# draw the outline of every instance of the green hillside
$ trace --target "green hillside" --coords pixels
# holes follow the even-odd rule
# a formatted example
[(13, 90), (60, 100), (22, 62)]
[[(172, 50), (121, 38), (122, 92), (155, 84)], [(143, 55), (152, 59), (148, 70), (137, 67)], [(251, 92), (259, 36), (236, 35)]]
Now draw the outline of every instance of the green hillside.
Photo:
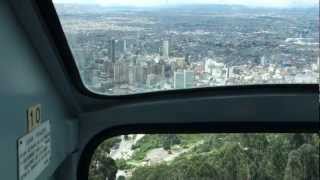
[[(133, 154), (128, 160), (121, 159), (113, 160), (107, 155), (110, 150), (101, 148), (97, 150), (93, 158), (92, 162), (100, 162), (110, 168), (97, 168), (91, 166), (90, 171), (91, 175), (89, 180), (105, 180), (105, 176), (111, 179), (116, 179), (117, 170), (130, 172), (130, 176), (118, 176), (118, 179), (143, 180), (183, 180), (187, 179), (196, 180), (299, 180), (319, 180), (319, 146), (320, 140), (318, 134), (192, 134), (188, 135), (182, 134), (178, 135), (172, 134), (163, 134), (159, 135), (146, 135), (138, 141), (132, 146)], [(149, 160), (153, 152), (155, 156), (164, 156), (157, 162), (150, 162)], [(113, 139), (104, 142), (100, 147), (109, 148), (110, 142), (119, 143)]]

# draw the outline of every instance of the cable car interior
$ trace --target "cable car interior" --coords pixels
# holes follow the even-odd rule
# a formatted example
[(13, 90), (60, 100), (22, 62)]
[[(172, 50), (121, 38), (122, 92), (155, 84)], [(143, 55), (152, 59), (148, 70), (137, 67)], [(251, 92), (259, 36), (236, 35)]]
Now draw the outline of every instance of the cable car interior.
[(191, 1), (133, 0), (0, 0), (0, 109), (1, 119), (0, 132), (0, 180), (183, 180), (187, 179), (194, 180), (319, 180), (320, 107), (319, 92), (320, 67), (319, 62), (319, 2), (312, 0), (297, 1), (291, 0), (269, 0), (265, 1), (251, 0), (230, 1), (214, 0)]

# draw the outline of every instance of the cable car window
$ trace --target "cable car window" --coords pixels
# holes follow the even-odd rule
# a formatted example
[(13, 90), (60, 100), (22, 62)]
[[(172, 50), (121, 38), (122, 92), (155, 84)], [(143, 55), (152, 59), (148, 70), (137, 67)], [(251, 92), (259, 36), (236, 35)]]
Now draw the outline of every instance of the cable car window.
[(319, 180), (319, 147), (320, 139), (318, 134), (297, 133), (279, 134), (281, 133), (237, 134), (221, 134), (137, 134), (123, 135), (106, 140), (98, 146), (92, 157), (89, 169), (89, 180), (103, 180), (107, 179), (112, 180), (141, 180), (143, 179), (154, 180), (164, 179), (169, 180), (210, 180), (214, 179), (219, 180), (236, 180), (240, 179), (253, 180), (302, 180), (306, 179), (311, 180)]
[(92, 92), (105, 95), (124, 95), (167, 90), (222, 86), (233, 86), (259, 84), (315, 84), (319, 82), (319, 2), (315, 0), (305, 0), (301, 1), (291, 0), (196, 0), (94, 0), (53, 0), (54, 4), (69, 45), (78, 68), (83, 84)]

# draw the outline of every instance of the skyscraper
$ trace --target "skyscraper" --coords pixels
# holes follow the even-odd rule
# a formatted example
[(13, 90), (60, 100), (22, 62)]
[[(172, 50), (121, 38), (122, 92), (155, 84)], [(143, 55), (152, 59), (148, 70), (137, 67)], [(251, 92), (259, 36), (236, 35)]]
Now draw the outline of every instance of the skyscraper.
[(187, 53), (185, 56), (185, 63), (186, 65), (190, 65), (190, 55)]
[(191, 70), (182, 70), (184, 71), (180, 71), (174, 72), (174, 87), (175, 89), (190, 88), (194, 87), (194, 72)]
[(184, 88), (191, 88), (193, 87), (194, 79), (194, 72), (191, 70), (184, 70)]
[(117, 47), (116, 45), (118, 52), (122, 53), (126, 53), (127, 51), (127, 42), (124, 38), (123, 40), (120, 40), (116, 43)]
[(265, 56), (262, 56), (260, 60), (260, 65), (265, 66), (266, 64), (266, 60)]
[(176, 71), (178, 72), (174, 72), (174, 89), (180, 89), (184, 88), (184, 72), (182, 71)]
[(228, 80), (229, 80), (230, 76), (230, 68), (231, 67), (227, 66), (225, 67), (226, 71), (225, 79)]
[(130, 85), (137, 83), (137, 77), (136, 79), (137, 75), (136, 77), (137, 71), (137, 66), (133, 65), (129, 66), (129, 73), (128, 71), (129, 75), (129, 84), (132, 84)]
[(114, 66), (113, 65), (114, 69), (113, 71), (114, 73), (113, 77), (114, 79), (114, 83), (118, 84), (119, 83), (121, 82), (120, 76), (121, 72), (121, 67), (122, 69), (121, 64), (120, 62), (117, 62), (113, 64)]
[(114, 63), (113, 63), (110, 61), (106, 61), (105, 60), (104, 65), (105, 72), (107, 76), (108, 77), (113, 79), (114, 75)]
[(115, 62), (115, 48), (116, 42), (113, 38), (111, 41), (110, 39), (109, 46), (109, 58), (114, 64)]
[(117, 84), (127, 84), (129, 81), (129, 67), (126, 63), (120, 62), (116, 62), (114, 65), (114, 82)]
[(123, 52), (126, 53), (127, 49), (127, 41), (125, 40), (123, 40)]
[(169, 41), (168, 40), (164, 40), (163, 43), (163, 53), (162, 53), (164, 58), (167, 59), (169, 58)]
[(136, 67), (136, 82), (141, 85), (144, 84), (145, 84), (147, 76), (147, 68), (139, 65), (137, 66)]

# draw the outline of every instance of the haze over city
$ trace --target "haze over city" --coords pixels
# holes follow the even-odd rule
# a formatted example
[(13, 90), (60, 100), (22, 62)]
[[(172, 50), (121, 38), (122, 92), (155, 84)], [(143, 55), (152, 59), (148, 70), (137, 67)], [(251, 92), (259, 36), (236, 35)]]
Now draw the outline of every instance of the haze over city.
[(278, 8), (287, 7), (303, 7), (316, 6), (319, 2), (316, 0), (187, 0), (189, 1), (181, 0), (53, 0), (54, 3), (59, 3), (92, 4), (96, 4), (106, 6), (152, 6), (175, 5), (198, 4), (214, 4), (237, 5), (243, 5), (253, 7), (280, 7)]

